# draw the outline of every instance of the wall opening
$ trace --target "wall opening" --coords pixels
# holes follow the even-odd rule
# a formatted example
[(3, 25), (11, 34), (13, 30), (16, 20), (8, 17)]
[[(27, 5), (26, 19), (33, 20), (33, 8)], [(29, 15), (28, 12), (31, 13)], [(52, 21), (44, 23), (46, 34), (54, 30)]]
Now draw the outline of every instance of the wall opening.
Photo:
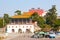
[(22, 30), (20, 29), (19, 28), (18, 33), (22, 33)]
[(26, 29), (26, 33), (30, 33), (31, 32), (30, 29)]
[(13, 30), (12, 28), (12, 32), (15, 32), (14, 28)]

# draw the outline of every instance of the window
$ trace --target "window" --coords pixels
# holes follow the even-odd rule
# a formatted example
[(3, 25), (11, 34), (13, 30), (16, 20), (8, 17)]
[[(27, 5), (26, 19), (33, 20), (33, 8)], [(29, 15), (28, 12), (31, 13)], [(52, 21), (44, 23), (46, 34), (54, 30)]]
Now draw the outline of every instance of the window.
[(14, 27), (13, 25), (12, 28)]
[(28, 26), (27, 27), (28, 29)]
[(29, 27), (32, 28), (32, 26)]
[(17, 26), (16, 27), (17, 29)]
[(10, 29), (10, 26), (9, 27)]
[(24, 26), (23, 27), (24, 29)]

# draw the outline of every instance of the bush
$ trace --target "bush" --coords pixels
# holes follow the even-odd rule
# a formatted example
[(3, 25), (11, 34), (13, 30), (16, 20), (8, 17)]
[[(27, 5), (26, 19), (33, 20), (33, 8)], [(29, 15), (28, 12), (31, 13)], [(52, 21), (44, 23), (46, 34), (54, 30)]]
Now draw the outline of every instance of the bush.
[(44, 31), (50, 31), (51, 27), (50, 25), (44, 24), (43, 25), (44, 28), (41, 29)]

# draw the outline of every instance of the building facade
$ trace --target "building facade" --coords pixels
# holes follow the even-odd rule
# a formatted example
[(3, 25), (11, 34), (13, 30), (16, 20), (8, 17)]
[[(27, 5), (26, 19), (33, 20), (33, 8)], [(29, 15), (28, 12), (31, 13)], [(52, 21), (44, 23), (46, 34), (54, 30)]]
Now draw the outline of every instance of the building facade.
[(30, 11), (28, 12), (33, 12), (31, 13), (37, 12), (39, 16), (43, 16), (46, 15), (47, 12), (42, 9), (38, 8), (37, 9), (33, 8), (28, 10)]
[(7, 28), (6, 29), (7, 33), (30, 33), (28, 32), (34, 33), (34, 24), (33, 26), (31, 17), (32, 13), (30, 12), (25, 12), (21, 15), (15, 15), (10, 17), (10, 22), (11, 23), (7, 24)]

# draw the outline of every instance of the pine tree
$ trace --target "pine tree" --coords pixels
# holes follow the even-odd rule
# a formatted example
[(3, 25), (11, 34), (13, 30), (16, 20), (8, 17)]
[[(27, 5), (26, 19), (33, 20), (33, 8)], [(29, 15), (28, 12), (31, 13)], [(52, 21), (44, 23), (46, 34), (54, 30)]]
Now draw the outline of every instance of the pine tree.
[(56, 14), (57, 9), (56, 11), (56, 6), (54, 4), (51, 9), (49, 9), (46, 15), (46, 23), (52, 26), (51, 27), (55, 26), (54, 25), (54, 22), (57, 18), (57, 12)]

